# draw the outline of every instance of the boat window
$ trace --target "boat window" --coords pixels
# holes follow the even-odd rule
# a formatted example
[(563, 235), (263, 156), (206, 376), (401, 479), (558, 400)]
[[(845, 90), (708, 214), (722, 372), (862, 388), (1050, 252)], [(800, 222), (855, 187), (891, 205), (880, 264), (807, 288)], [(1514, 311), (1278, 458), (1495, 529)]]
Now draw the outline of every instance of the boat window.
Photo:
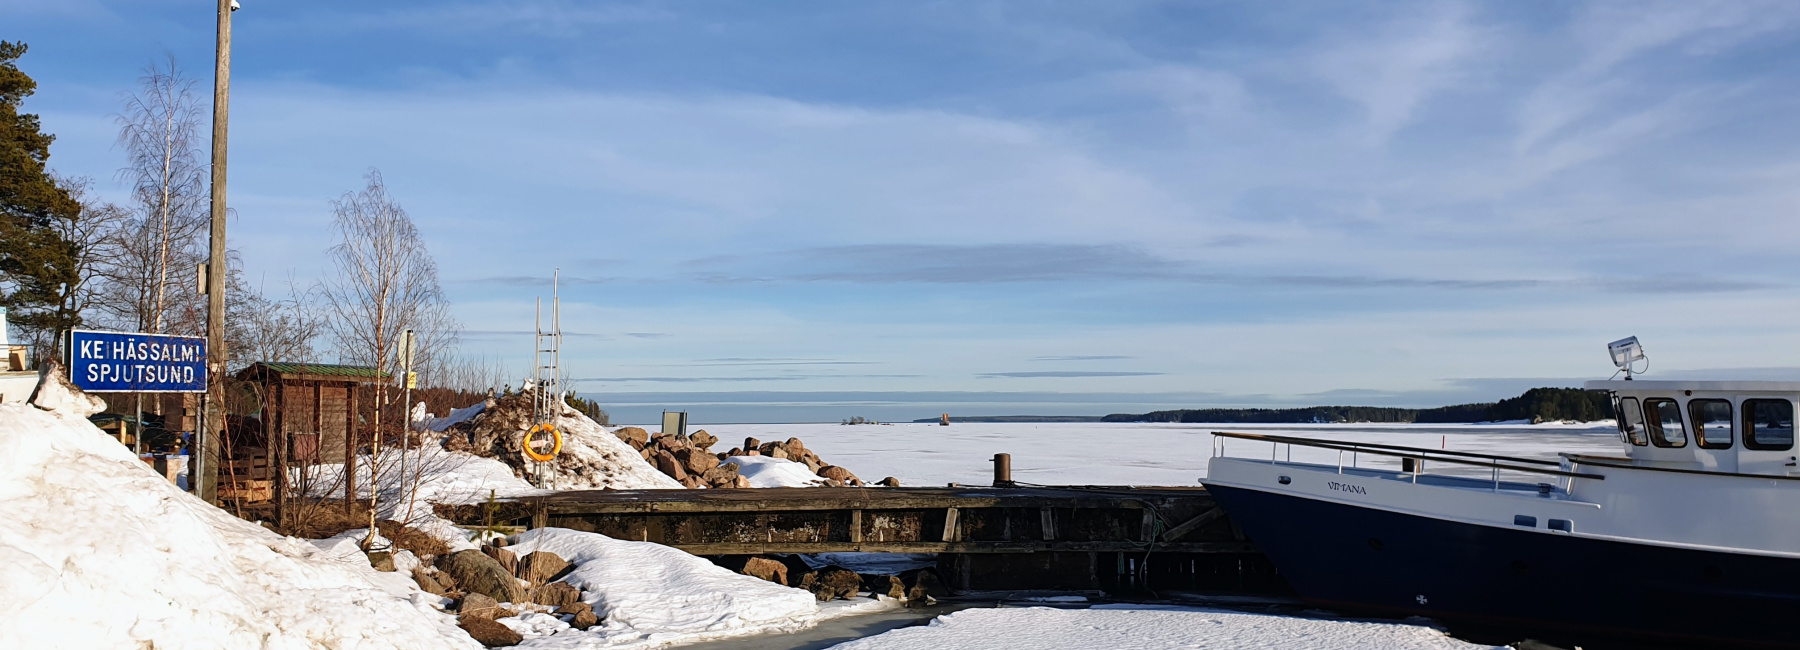
[(1729, 449), (1733, 443), (1733, 423), (1731, 403), (1723, 399), (1695, 399), (1689, 401), (1689, 414), (1699, 446), (1708, 449)]
[(1787, 399), (1747, 399), (1743, 403), (1744, 444), (1746, 448), (1758, 450), (1790, 450), (1794, 445), (1793, 404)]
[(1620, 416), (1618, 420), (1622, 435), (1626, 441), (1634, 445), (1643, 446), (1648, 445), (1641, 407), (1636, 397), (1626, 397), (1620, 399), (1618, 405)]
[(1644, 405), (1646, 413), (1648, 433), (1652, 443), (1660, 447), (1684, 447), (1686, 443), (1686, 436), (1682, 421), (1679, 404), (1674, 400), (1657, 398), (1645, 400)]

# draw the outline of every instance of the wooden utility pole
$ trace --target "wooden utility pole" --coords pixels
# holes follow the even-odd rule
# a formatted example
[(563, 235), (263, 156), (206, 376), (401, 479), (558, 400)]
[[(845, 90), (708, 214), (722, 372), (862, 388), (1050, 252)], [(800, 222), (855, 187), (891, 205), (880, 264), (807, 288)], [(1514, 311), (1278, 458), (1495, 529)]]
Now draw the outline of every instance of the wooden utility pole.
[(217, 503), (218, 458), (219, 440), (224, 428), (224, 367), (228, 357), (224, 339), (226, 256), (226, 236), (227, 138), (231, 18), (235, 0), (218, 0), (215, 81), (211, 146), (211, 189), (209, 258), (206, 290), (208, 297), (207, 339), (208, 389), (204, 412), (204, 422), (191, 461), (196, 464), (190, 481), (197, 477), (194, 493), (208, 503)]

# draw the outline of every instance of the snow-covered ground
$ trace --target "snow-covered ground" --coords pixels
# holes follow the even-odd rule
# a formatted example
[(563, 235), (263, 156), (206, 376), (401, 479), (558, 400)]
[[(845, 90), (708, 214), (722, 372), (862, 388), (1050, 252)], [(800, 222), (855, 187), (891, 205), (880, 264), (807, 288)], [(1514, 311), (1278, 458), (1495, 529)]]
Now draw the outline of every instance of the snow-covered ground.
[(1469, 650), (1486, 647), (1456, 640), (1437, 629), (1420, 624), (1319, 619), (1209, 609), (1131, 605), (1105, 605), (1087, 609), (1061, 609), (1044, 607), (969, 609), (938, 617), (929, 626), (909, 627), (834, 646), (832, 650), (1008, 650), (1020, 648), (1039, 650), (1086, 650), (1098, 648), (1130, 648), (1136, 650), (1272, 649), (1289, 650)]
[(583, 590), (583, 598), (605, 619), (602, 625), (581, 632), (552, 617), (527, 615), (501, 621), (528, 637), (521, 647), (567, 649), (590, 648), (647, 648), (744, 635), (802, 630), (830, 618), (899, 607), (896, 601), (863, 598), (820, 605), (811, 593), (736, 573), (702, 559), (660, 544), (612, 539), (601, 535), (556, 528), (532, 530), (514, 537), (510, 548), (521, 556), (536, 550), (552, 552), (576, 566), (563, 580)]
[[(828, 462), (848, 468), (867, 482), (894, 475), (906, 486), (941, 486), (951, 482), (987, 484), (992, 478), (991, 457), (996, 453), (1010, 453), (1014, 480), (1042, 484), (1153, 485), (1192, 486), (1205, 475), (1206, 462), (1213, 450), (1213, 431), (1280, 434), (1548, 459), (1555, 459), (1558, 452), (1619, 453), (1620, 447), (1614, 425), (1610, 421), (1584, 424), (1422, 425), (1341, 424), (1337, 425), (1158, 424), (1144, 423), (957, 423), (947, 427), (930, 424), (861, 425), (817, 424), (730, 424), (698, 426), (722, 439), (721, 446), (736, 446), (745, 436), (774, 441), (796, 436)], [(1230, 441), (1225, 450), (1233, 456), (1268, 456), (1268, 443)], [(1336, 462), (1336, 452), (1295, 448), (1294, 461)]]
[(278, 535), (191, 497), (154, 472), (130, 451), (88, 423), (81, 408), (53, 412), (17, 403), (0, 405), (0, 508), (10, 516), (0, 533), (0, 634), (6, 647), (41, 648), (480, 648), (448, 616), (434, 609), (438, 598), (395, 584), (396, 594), (371, 581), (368, 562), (347, 563), (316, 545)]

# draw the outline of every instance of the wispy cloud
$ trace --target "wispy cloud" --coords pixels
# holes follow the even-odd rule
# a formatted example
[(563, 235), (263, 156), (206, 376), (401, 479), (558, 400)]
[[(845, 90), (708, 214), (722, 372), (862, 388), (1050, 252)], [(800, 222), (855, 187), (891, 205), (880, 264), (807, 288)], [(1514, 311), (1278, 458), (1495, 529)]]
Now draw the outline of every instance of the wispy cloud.
[(1010, 372), (982, 373), (977, 376), (991, 378), (1083, 378), (1156, 376), (1165, 374), (1160, 372), (1110, 371), (1027, 371), (1023, 372)]
[(796, 250), (764, 255), (730, 255), (695, 260), (694, 266), (734, 269), (726, 271), (696, 273), (697, 280), (712, 283), (836, 282), (870, 284), (968, 284), (1091, 281), (1149, 281), (1227, 286), (1335, 289), (1417, 289), (1498, 291), (1555, 288), (1637, 292), (1695, 292), (1750, 290), (1773, 286), (1761, 281), (1696, 276), (1533, 278), (1380, 277), (1357, 274), (1260, 274), (1212, 270), (1201, 264), (1167, 259), (1138, 247), (1122, 245), (1052, 244), (937, 245), (905, 244), (843, 246)]

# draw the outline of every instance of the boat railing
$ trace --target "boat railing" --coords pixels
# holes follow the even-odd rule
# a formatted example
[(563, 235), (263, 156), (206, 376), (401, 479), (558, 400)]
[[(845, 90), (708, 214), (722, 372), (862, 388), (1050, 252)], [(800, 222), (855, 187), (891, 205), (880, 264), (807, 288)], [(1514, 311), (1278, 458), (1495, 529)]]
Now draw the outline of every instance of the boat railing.
[[(1427, 461), (1485, 468), (1491, 469), (1493, 489), (1498, 492), (1501, 484), (1500, 471), (1510, 471), (1572, 479), (1578, 478), (1604, 480), (1604, 475), (1564, 470), (1558, 461), (1514, 457), (1373, 443), (1327, 440), (1267, 434), (1213, 431), (1214, 457), (1225, 457), (1228, 439), (1270, 443), (1269, 463), (1276, 464), (1283, 462), (1280, 457), (1283, 445), (1287, 448), (1286, 463), (1292, 464), (1292, 450), (1294, 446), (1338, 451), (1337, 471), (1342, 475), (1346, 467), (1358, 469), (1359, 456), (1365, 454), (1402, 459), (1402, 474), (1410, 474), (1411, 482), (1417, 483)], [(1349, 453), (1349, 464), (1345, 462), (1345, 453)]]

